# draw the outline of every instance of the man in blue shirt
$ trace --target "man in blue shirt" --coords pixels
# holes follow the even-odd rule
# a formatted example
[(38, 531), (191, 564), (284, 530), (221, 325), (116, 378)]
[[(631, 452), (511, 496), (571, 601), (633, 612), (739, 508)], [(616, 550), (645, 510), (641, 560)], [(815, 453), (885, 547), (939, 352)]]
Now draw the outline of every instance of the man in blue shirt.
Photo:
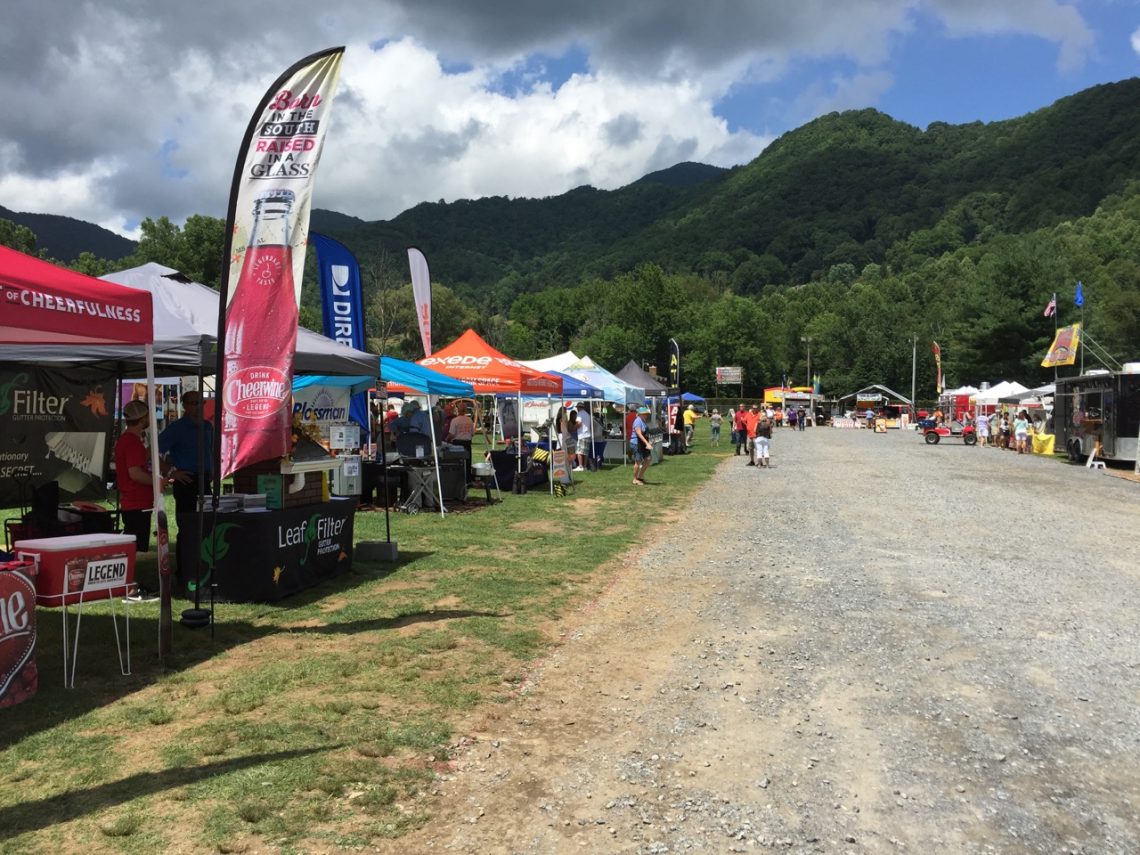
[(212, 474), (214, 440), (213, 425), (201, 418), (201, 394), (193, 389), (182, 395), (183, 416), (166, 427), (159, 436), (159, 452), (167, 461), (165, 475), (173, 480), (172, 491), (175, 501), (175, 515), (178, 528), (178, 537), (175, 551), (177, 581), (183, 586), (189, 582), (195, 567), (197, 519), (200, 475), (204, 492), (209, 490)]

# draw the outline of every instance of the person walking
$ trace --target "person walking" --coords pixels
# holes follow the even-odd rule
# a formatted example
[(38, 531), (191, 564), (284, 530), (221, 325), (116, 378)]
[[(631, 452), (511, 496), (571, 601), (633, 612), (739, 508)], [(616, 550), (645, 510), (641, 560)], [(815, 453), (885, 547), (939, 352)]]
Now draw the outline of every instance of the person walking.
[(755, 466), (755, 434), (756, 428), (760, 420), (764, 417), (759, 408), (758, 404), (754, 403), (750, 411), (746, 414), (745, 421), (745, 430), (747, 438), (747, 448), (748, 458), (747, 466)]
[(181, 399), (183, 415), (165, 428), (158, 437), (159, 453), (167, 462), (166, 476), (172, 480), (172, 492), (175, 502), (175, 518), (178, 529), (178, 536), (175, 548), (175, 577), (180, 586), (186, 587), (195, 568), (198, 548), (195, 542), (199, 499), (210, 488), (214, 450), (214, 425), (201, 417), (201, 394), (196, 389), (184, 392)]
[(979, 442), (979, 447), (987, 447), (989, 436), (989, 416), (979, 411), (976, 422), (976, 432)]
[(710, 423), (710, 444), (719, 449), (719, 440), (723, 418), (720, 414), (719, 409), (714, 408), (712, 414), (709, 419)]
[(806, 409), (801, 406), (798, 410), (798, 428), (801, 432), (805, 430), (808, 415)]
[(630, 442), (631, 451), (634, 460), (633, 475), (633, 483), (636, 487), (645, 485), (644, 475), (651, 463), (651, 443), (646, 435), (647, 425), (643, 417), (650, 413), (649, 407), (643, 406), (638, 408), (636, 416), (632, 424)]
[(759, 468), (770, 468), (770, 444), (772, 433), (772, 424), (764, 415), (756, 423), (754, 445), (754, 457)]
[(693, 404), (689, 404), (686, 408), (683, 415), (684, 437), (684, 441), (687, 448), (692, 446), (695, 429), (695, 422), (698, 417)]

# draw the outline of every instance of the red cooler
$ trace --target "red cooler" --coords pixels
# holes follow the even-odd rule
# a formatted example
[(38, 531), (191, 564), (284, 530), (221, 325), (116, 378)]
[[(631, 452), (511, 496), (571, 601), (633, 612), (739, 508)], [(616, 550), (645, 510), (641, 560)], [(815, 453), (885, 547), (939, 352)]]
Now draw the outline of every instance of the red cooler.
[(38, 569), (36, 580), (37, 605), (51, 607), (124, 597), (134, 585), (136, 548), (134, 535), (99, 533), (17, 541), (13, 548), (18, 558), (34, 561)]

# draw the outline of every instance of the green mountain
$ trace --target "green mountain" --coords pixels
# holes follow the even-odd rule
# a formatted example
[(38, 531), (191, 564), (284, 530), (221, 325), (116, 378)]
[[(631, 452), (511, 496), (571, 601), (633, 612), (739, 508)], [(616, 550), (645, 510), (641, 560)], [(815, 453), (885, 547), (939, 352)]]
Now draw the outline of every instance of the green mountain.
[(421, 247), (431, 262), (433, 279), (480, 303), (494, 286), (496, 308), (506, 308), (518, 294), (615, 275), (650, 260), (668, 271), (727, 276), (737, 294), (759, 293), (766, 285), (800, 283), (822, 278), (834, 264), (852, 264), (858, 271), (871, 262), (903, 270), (930, 256), (1000, 233), (1019, 233), (1092, 213), (1100, 200), (1140, 173), (1140, 78), (1091, 88), (1026, 116), (1002, 122), (955, 125), (935, 123), (923, 131), (871, 109), (826, 115), (780, 137), (750, 164), (730, 171), (686, 163), (610, 192), (583, 186), (558, 196), (539, 199), (492, 198), (421, 204), (392, 219), (333, 230), (363, 258), (382, 253), (400, 256), (409, 244)]
[(82, 252), (89, 252), (97, 257), (111, 260), (123, 258), (134, 252), (136, 247), (135, 242), (94, 224), (69, 217), (56, 215), (15, 212), (0, 206), (0, 219), (30, 228), (36, 235), (36, 250), (45, 252), (52, 258), (68, 264), (75, 262)]

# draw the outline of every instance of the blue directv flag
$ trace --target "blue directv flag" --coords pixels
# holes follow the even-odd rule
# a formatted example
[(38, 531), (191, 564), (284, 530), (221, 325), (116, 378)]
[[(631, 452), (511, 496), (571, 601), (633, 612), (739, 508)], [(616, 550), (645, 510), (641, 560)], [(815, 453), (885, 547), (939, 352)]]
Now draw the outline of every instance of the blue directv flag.
[[(362, 298), (359, 266), (353, 254), (344, 245), (324, 235), (310, 232), (310, 241), (317, 251), (318, 273), (323, 319), (323, 330), (326, 337), (360, 350), (365, 350)], [(359, 393), (351, 397), (349, 418), (359, 424), (366, 436), (369, 430), (366, 393)]]
[(1078, 279), (1074, 300), (1074, 305), (1079, 308), (1084, 306), (1084, 302), (1083, 289), (1082, 282)]

